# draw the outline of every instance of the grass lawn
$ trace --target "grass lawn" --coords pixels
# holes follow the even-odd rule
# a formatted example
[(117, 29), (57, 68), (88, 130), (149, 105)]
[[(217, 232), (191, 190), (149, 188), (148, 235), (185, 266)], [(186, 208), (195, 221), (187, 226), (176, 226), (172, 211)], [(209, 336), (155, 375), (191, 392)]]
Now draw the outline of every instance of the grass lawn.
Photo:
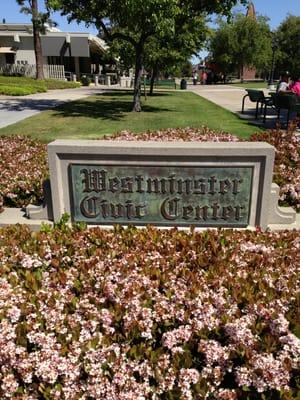
[(13, 125), (0, 129), (0, 135), (27, 135), (48, 142), (58, 138), (73, 139), (89, 139), (100, 138), (104, 135), (118, 132), (122, 130), (129, 130), (135, 132), (144, 132), (148, 130), (156, 130), (166, 128), (207, 126), (211, 129), (235, 134), (242, 138), (246, 138), (252, 133), (262, 130), (256, 126), (252, 125), (247, 121), (239, 119), (236, 115), (192, 93), (180, 91), (158, 92), (152, 97), (148, 96), (146, 102), (143, 98), (142, 113), (131, 113), (132, 101), (132, 93), (117, 91), (94, 96), (66, 104), (26, 119)]
[(37, 80), (32, 78), (22, 77), (0, 76), (0, 94), (4, 95), (19, 96), (37, 93), (40, 92), (46, 92), (47, 90), (56, 89), (74, 88), (80, 86), (80, 83), (63, 81), (61, 80), (48, 79), (44, 80)]
[(239, 83), (241, 82), (234, 83), (230, 83), (230, 86), (234, 86), (241, 87), (249, 89), (267, 89), (268, 85), (268, 83), (266, 82), (260, 81), (262, 82), (249, 82)]

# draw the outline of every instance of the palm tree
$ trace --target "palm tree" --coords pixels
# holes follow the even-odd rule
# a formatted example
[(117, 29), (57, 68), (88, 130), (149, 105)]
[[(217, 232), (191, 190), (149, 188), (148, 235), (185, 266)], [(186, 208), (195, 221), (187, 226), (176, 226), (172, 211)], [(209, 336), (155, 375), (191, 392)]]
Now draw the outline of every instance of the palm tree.
[(40, 80), (44, 80), (43, 64), (43, 60), (41, 40), (41, 34), (45, 33), (45, 23), (49, 23), (53, 25), (54, 24), (50, 19), (50, 12), (48, 11), (45, 13), (40, 13), (38, 10), (38, 0), (17, 0), (17, 2), (21, 7), (21, 12), (32, 15), (33, 33), (34, 43), (34, 47), (36, 63), (36, 79)]

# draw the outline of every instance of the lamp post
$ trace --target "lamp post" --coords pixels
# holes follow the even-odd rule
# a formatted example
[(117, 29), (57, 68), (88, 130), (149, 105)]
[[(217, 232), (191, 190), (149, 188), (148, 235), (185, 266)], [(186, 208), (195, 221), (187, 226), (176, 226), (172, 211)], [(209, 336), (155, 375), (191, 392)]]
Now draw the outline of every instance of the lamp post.
[(268, 84), (270, 86), (274, 85), (274, 78), (275, 60), (275, 54), (278, 46), (275, 34), (275, 32), (271, 32), (271, 39), (272, 57), (271, 69)]

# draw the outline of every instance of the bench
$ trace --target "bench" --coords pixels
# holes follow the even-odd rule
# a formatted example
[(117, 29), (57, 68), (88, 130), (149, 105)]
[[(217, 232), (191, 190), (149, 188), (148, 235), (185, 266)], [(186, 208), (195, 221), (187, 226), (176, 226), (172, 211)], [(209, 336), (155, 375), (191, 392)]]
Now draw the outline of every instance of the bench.
[(249, 98), (250, 101), (256, 103), (256, 106), (255, 119), (258, 119), (258, 115), (259, 109), (260, 107), (260, 113), (262, 113), (264, 107), (265, 111), (267, 106), (272, 104), (272, 98), (270, 97), (266, 97), (263, 91), (263, 90), (250, 89), (246, 89), (247, 94), (243, 96), (242, 105), (242, 114), (244, 113), (244, 109), (245, 101), (246, 98)]
[[(287, 110), (287, 118), (286, 122), (288, 127), (291, 114), (292, 113), (294, 112), (300, 115), (300, 103), (296, 94), (289, 92), (281, 92), (279, 93), (271, 93), (271, 97), (272, 99), (273, 105), (277, 111), (277, 119), (281, 118), (280, 117), (281, 110)], [(266, 108), (265, 106), (264, 117), (264, 121), (265, 123), (266, 112)]]
[[(168, 87), (177, 89), (176, 88), (176, 83), (175, 79), (166, 79), (164, 80), (155, 80), (154, 85), (154, 87)], [(150, 80), (148, 79), (146, 79), (145, 82), (146, 85), (150, 85)]]

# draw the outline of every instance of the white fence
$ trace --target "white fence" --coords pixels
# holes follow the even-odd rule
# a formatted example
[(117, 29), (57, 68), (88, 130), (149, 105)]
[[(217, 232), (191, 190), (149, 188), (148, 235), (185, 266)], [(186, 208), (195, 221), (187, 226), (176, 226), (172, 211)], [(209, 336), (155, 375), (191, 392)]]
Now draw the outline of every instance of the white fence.
[[(14, 75), (30, 77), (35, 78), (36, 76), (36, 65), (24, 64), (23, 65), (17, 64), (7, 64), (0, 66), (0, 74), (10, 75)], [(50, 79), (65, 80), (65, 73), (63, 65), (44, 65), (43, 67), (45, 79)]]

